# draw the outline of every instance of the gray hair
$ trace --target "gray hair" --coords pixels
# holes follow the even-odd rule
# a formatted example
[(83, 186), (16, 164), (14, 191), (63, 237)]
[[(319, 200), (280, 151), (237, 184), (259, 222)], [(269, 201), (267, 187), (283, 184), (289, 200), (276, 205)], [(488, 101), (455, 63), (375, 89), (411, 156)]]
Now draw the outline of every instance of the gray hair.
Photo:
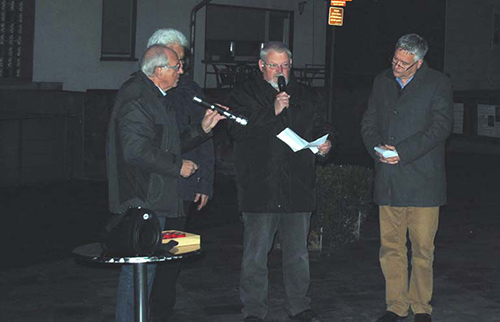
[(188, 42), (186, 38), (180, 31), (170, 28), (164, 29), (159, 29), (149, 38), (148, 42), (147, 47), (150, 47), (154, 45), (160, 45), (167, 46), (173, 44), (178, 44), (184, 47), (188, 47)]
[(141, 70), (145, 75), (149, 76), (153, 76), (155, 71), (156, 67), (162, 66), (169, 65), (169, 60), (165, 50), (172, 50), (164, 46), (158, 45), (154, 45), (149, 47), (143, 55), (140, 62), (140, 66)]
[(288, 55), (289, 59), (292, 59), (292, 54), (288, 47), (284, 44), (285, 43), (275, 41), (271, 41), (264, 44), (264, 45), (260, 52), (260, 59), (264, 61), (265, 61), (270, 51), (274, 51), (280, 53), (286, 52)]
[(414, 55), (414, 62), (424, 58), (428, 50), (428, 45), (425, 39), (418, 34), (412, 33), (413, 34), (408, 34), (401, 37), (398, 41), (395, 47), (396, 50), (400, 49), (408, 52)]

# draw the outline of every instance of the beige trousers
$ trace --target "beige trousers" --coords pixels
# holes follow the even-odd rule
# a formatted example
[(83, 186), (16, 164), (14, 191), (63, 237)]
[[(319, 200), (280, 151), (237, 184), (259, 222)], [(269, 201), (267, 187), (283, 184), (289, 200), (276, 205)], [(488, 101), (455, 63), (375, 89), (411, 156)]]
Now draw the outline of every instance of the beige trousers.
[[(380, 223), (381, 245), (379, 256), (382, 270), (386, 283), (386, 296), (387, 310), (395, 313), (400, 316), (407, 316), (410, 306), (414, 313), (424, 313), (431, 314), (432, 310), (430, 303), (433, 291), (433, 277), (434, 241), (438, 227), (439, 215), (439, 207), (400, 207), (380, 206)], [(407, 232), (411, 243), (411, 274), (408, 280), (408, 269)]]

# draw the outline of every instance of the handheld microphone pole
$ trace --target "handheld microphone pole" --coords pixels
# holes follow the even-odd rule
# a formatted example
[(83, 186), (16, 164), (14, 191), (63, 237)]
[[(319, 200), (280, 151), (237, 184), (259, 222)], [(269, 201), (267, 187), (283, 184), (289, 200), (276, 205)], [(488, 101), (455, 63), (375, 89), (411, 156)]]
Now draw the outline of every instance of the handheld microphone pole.
[(241, 116), (239, 116), (235, 115), (228, 111), (214, 104), (209, 103), (204, 101), (196, 96), (193, 96), (193, 101), (208, 109), (211, 109), (216, 111), (220, 114), (233, 121), (239, 124), (244, 126), (248, 124), (248, 120)]
[(286, 91), (286, 81), (284, 76), (279, 76), (277, 80), (279, 91), (280, 93)]
[[(286, 92), (286, 81), (284, 76), (283, 75), (279, 75), (277, 79), (278, 88), (280, 93), (282, 92)], [(281, 112), (282, 117), (286, 119), (286, 121), (285, 123), (291, 124), (291, 118), (290, 114), (292, 113), (287, 113), (288, 109), (289, 111), (288, 106)]]

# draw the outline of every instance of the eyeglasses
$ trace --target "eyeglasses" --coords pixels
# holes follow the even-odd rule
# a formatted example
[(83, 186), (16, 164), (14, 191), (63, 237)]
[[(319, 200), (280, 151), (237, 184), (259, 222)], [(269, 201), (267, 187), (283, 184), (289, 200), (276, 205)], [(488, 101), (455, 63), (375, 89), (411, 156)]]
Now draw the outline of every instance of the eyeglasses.
[(179, 71), (183, 64), (182, 61), (177, 64), (173, 66), (166, 65), (158, 66), (156, 67), (160, 68), (163, 68), (172, 69), (177, 72)]
[(293, 66), (292, 65), (291, 63), (284, 63), (280, 65), (276, 64), (271, 64), (264, 62), (264, 66), (272, 70), (277, 70), (279, 68), (284, 69), (282, 70), (289, 69)]
[(418, 60), (411, 64), (408, 63), (403, 61), (397, 60), (397, 59), (393, 57), (392, 60), (392, 64), (394, 67), (398, 67), (399, 66), (401, 68), (405, 71), (406, 71), (413, 67), (418, 61)]

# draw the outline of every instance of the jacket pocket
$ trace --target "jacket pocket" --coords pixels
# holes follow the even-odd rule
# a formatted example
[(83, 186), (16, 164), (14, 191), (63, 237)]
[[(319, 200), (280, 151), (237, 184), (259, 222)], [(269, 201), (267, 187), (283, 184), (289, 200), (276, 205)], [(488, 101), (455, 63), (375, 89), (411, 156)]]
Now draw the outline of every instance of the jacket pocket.
[(164, 183), (161, 177), (157, 174), (152, 174), (150, 175), (150, 179), (148, 184), (147, 203), (149, 207), (153, 206), (158, 203), (158, 202), (161, 198), (164, 191), (163, 187)]
[(162, 124), (155, 124), (155, 135), (152, 141), (152, 146), (159, 149), (161, 148), (161, 144), (164, 130), (164, 125)]

